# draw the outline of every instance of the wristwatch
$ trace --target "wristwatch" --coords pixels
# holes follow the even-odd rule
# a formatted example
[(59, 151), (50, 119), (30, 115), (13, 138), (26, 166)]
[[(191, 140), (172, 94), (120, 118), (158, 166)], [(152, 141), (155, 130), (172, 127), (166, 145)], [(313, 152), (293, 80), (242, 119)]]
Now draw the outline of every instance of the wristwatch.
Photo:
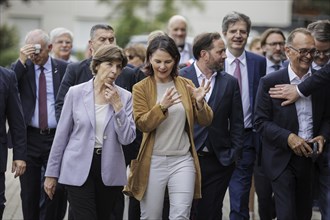
[(165, 113), (166, 113), (168, 109), (164, 106), (161, 104), (159, 104), (160, 108), (164, 114)]

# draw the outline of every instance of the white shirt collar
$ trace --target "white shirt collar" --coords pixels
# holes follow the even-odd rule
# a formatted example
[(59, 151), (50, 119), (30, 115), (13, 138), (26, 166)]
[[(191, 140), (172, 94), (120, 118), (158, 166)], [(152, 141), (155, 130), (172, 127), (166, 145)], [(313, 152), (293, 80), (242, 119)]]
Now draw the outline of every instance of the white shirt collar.
[(296, 75), (292, 69), (291, 65), (289, 62), (288, 71), (290, 82), (291, 84), (293, 81), (300, 80), (298, 81), (303, 81), (310, 76), (311, 76), (311, 68), (309, 68), (308, 72), (301, 78), (300, 78)]
[[(47, 61), (43, 66), (45, 71), (51, 71), (52, 69), (51, 61), (51, 57), (49, 56), (48, 55), (48, 60)], [(39, 65), (35, 65), (35, 70), (40, 70), (40, 66)]]
[[(206, 80), (206, 77), (202, 72), (197, 65), (197, 62), (194, 62), (194, 67), (196, 71), (197, 78), (205, 78)], [(217, 72), (214, 72), (211, 77), (211, 78), (216, 76), (217, 74)]]
[[(227, 62), (231, 65), (233, 64), (236, 58), (236, 57), (229, 51), (227, 47), (226, 51), (227, 59), (226, 57)], [(238, 59), (239, 59), (242, 65), (243, 63), (243, 66), (246, 66), (246, 56), (245, 51), (238, 57), (237, 58)]]

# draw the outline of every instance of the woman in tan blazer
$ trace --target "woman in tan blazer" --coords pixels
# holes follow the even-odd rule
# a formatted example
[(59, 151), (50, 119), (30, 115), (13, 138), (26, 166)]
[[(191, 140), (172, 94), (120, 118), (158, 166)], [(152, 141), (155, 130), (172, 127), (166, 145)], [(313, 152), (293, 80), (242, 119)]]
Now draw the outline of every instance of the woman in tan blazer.
[(195, 121), (204, 127), (211, 123), (213, 117), (213, 113), (211, 109), (204, 100), (204, 96), (210, 90), (210, 84), (202, 83), (201, 87), (195, 88), (194, 84), (189, 80), (178, 76), (178, 65), (180, 58), (180, 54), (173, 40), (166, 35), (156, 37), (150, 42), (147, 51), (146, 65), (145, 72), (150, 76), (136, 84), (133, 88), (133, 114), (137, 128), (143, 132), (143, 138), (140, 149), (140, 156), (139, 163), (142, 167), (141, 172), (137, 173), (138, 177), (141, 180), (139, 185), (132, 187), (132, 192), (135, 198), (141, 201), (141, 219), (161, 219), (162, 213), (165, 189), (168, 188), (170, 204), (170, 219), (189, 219), (191, 206), (193, 198), (201, 198), (201, 178), (198, 158), (195, 149), (193, 138), (193, 128)]

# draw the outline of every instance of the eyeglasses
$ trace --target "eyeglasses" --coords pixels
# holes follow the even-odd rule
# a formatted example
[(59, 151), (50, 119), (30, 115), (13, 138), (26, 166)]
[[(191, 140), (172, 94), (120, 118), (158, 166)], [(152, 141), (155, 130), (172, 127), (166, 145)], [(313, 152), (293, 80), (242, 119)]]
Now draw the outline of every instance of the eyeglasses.
[(270, 43), (265, 43), (268, 45), (272, 47), (274, 47), (278, 45), (281, 47), (283, 47), (285, 44), (285, 42), (274, 42)]
[(328, 57), (330, 57), (330, 50), (324, 51), (322, 51), (316, 50), (315, 55), (315, 57), (320, 57), (322, 55)]
[(298, 49), (295, 48), (291, 46), (288, 47), (294, 50), (299, 53), (300, 56), (307, 56), (309, 53), (313, 58), (316, 54), (316, 50), (315, 48), (309, 49), (304, 48)]

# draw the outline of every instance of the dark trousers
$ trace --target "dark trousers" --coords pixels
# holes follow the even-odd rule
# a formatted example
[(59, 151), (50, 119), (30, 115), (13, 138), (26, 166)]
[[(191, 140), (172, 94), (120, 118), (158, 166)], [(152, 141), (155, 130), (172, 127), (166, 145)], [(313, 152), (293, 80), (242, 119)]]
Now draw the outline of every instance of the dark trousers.
[(228, 166), (223, 166), (218, 160), (214, 154), (199, 156), (199, 160), (201, 169), (202, 179), (202, 198), (194, 201), (191, 219), (198, 220), (215, 220), (222, 219), (222, 214), (223, 200), (231, 177), (235, 167), (234, 163)]
[(129, 197), (129, 203), (128, 216), (128, 220), (140, 220), (141, 213), (140, 206), (140, 202), (133, 197)]
[(5, 174), (4, 172), (0, 172), (0, 220), (2, 220), (2, 218), (5, 206), (6, 199), (5, 196)]
[(263, 168), (260, 166), (256, 165), (254, 169), (255, 190), (258, 197), (258, 206), (259, 216), (260, 220), (271, 220), (276, 217), (275, 216), (275, 201), (273, 196), (273, 192), (272, 188), (271, 181), (265, 174)]
[(24, 175), (20, 176), (21, 191), (21, 195), (23, 214), (24, 220), (36, 220), (40, 218), (40, 198), (43, 193), (46, 199), (45, 204), (45, 219), (50, 220), (57, 220), (61, 219), (61, 212), (63, 205), (64, 187), (60, 184), (58, 184), (53, 200), (50, 200), (43, 190), (41, 190), (41, 170), (43, 166), (46, 167), (50, 151), (54, 136), (54, 133), (48, 134), (41, 134), (36, 130), (27, 128), (27, 160), (26, 162), (27, 166)]
[(242, 150), (242, 154), (240, 159), (237, 163), (233, 173), (229, 184), (230, 206), (230, 220), (249, 220), (249, 206), (248, 208), (249, 200), (249, 196), (251, 185), (255, 159), (256, 159), (256, 151), (254, 146), (254, 142), (255, 134), (251, 131), (245, 132), (244, 137), (244, 145)]
[(285, 170), (281, 173), (279, 177), (272, 181), (272, 185), (275, 197), (276, 209), (276, 214), (278, 219), (283, 220), (310, 220), (312, 215), (312, 190), (311, 186), (312, 182), (312, 162), (311, 158), (300, 157), (293, 154), (289, 163)]
[(82, 186), (77, 186), (65, 185), (68, 193), (68, 199), (73, 213), (74, 219), (81, 220), (108, 220), (111, 218), (111, 214), (115, 208), (115, 205), (118, 200), (118, 197), (122, 195), (123, 186), (104, 186), (101, 175), (101, 155), (94, 154), (91, 167), (90, 172), (86, 181)]
[[(59, 187), (58, 191), (61, 191), (61, 197), (57, 196), (56, 199), (59, 200), (57, 203), (48, 204), (48, 206), (58, 206), (56, 207), (55, 208), (55, 212), (57, 217), (53, 218), (53, 217), (50, 218), (55, 219), (61, 220), (65, 218), (67, 207), (67, 194), (62, 184), (58, 184), (57, 187), (58, 189)], [(40, 216), (39, 220), (48, 220), (50, 216), (46, 216), (46, 201), (47, 195), (43, 193), (41, 193), (40, 196), (40, 205), (39, 203), (40, 209)], [(46, 169), (47, 168), (43, 167), (41, 169), (41, 192), (45, 191), (44, 190), (44, 184), (45, 178), (44, 176)], [(70, 211), (69, 213), (69, 220), (73, 220), (71, 219), (70, 218)], [(59, 201), (62, 200), (64, 201)]]
[(318, 202), (319, 200), (319, 206), (322, 218), (322, 220), (330, 220), (330, 144), (328, 141), (322, 153), (319, 157), (316, 164), (316, 169), (318, 169), (318, 185), (314, 185), (313, 188), (314, 189), (316, 188), (319, 193)]
[(115, 203), (115, 207), (112, 214), (111, 215), (111, 219), (116, 220), (123, 220), (124, 204), (124, 194), (120, 194), (122, 195), (119, 195), (116, 202)]

